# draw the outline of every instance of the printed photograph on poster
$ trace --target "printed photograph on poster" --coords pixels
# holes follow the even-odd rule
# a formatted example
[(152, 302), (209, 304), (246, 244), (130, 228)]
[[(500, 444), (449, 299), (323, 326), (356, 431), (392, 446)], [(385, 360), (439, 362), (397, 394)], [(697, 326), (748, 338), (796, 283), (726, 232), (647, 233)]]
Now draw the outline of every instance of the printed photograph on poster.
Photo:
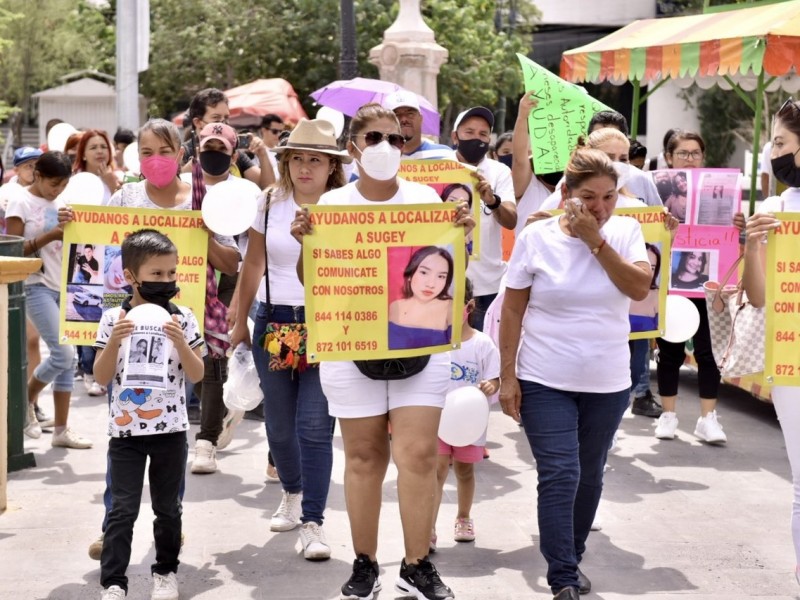
[(658, 190), (659, 195), (666, 208), (682, 223), (688, 223), (692, 213), (692, 199), (691, 178), (686, 170), (660, 170), (653, 172), (653, 180)]
[(697, 214), (696, 223), (701, 225), (731, 226), (734, 214), (738, 209), (741, 193), (739, 182), (739, 174), (734, 172), (703, 172), (699, 179), (697, 199)]
[(102, 277), (104, 260), (103, 259), (103, 246), (88, 244), (71, 244), (69, 252), (70, 259), (68, 267), (68, 282), (79, 284), (93, 284), (98, 285), (102, 284)]
[(84, 322), (99, 323), (103, 312), (103, 285), (83, 285), (67, 284), (66, 312), (66, 320), (72, 322)]
[(388, 249), (389, 310), (388, 315), (388, 346), (390, 350), (420, 348), (449, 344), (452, 338), (453, 286), (454, 260), (452, 247), (427, 246), (417, 247), (392, 247)]
[(166, 354), (171, 351), (171, 342), (167, 339), (160, 326), (147, 325), (145, 326), (137, 326), (128, 341), (125, 351), (125, 362), (123, 366), (122, 387), (128, 387), (155, 388), (162, 389), (166, 388), (168, 372), (168, 365), (165, 359)]
[(644, 300), (631, 302), (629, 314), (631, 333), (655, 331), (660, 330), (658, 325), (660, 278), (662, 257), (661, 244), (645, 243), (652, 274), (649, 294)]
[(121, 305), (123, 300), (132, 293), (132, 286), (125, 280), (123, 272), (120, 246), (112, 246), (105, 246), (103, 281), (104, 309), (113, 308)]
[(715, 250), (675, 249), (672, 252), (672, 268), (670, 286), (670, 290), (689, 290), (702, 291), (704, 284), (710, 279), (719, 280), (719, 252)]
[[(440, 196), (444, 202), (460, 203), (466, 201), (471, 211), (473, 207), (473, 189), (472, 185), (464, 183), (452, 183), (444, 187), (440, 192)], [(471, 256), (473, 253), (473, 231), (466, 236), (467, 251)]]

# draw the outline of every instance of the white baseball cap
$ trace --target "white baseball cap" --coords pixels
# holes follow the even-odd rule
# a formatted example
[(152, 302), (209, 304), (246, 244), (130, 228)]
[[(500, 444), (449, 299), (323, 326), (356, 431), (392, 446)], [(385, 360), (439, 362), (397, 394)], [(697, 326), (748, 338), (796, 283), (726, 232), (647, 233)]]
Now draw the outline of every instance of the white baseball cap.
[(415, 93), (407, 91), (398, 91), (385, 96), (382, 104), (384, 108), (393, 111), (401, 107), (408, 107), (420, 111), (419, 101)]

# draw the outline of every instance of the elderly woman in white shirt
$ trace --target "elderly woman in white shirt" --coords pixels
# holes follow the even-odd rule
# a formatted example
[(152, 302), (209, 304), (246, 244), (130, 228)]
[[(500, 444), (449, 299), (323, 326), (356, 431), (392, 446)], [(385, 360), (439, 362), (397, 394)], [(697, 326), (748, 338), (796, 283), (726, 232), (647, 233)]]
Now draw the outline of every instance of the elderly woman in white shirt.
[(510, 259), (500, 329), (501, 371), (500, 402), (504, 413), (523, 424), (537, 464), (540, 549), (548, 564), (547, 579), (556, 600), (577, 600), (579, 592), (587, 593), (592, 585), (578, 568), (602, 490), (603, 469), (609, 445), (627, 406), (631, 382), (628, 338), (630, 327), (628, 316), (631, 300), (643, 300), (649, 293), (651, 270), (641, 229), (636, 219), (612, 215), (617, 201), (617, 174), (609, 157), (598, 149), (576, 149), (565, 170), (566, 192), (565, 214), (536, 222), (523, 229)]

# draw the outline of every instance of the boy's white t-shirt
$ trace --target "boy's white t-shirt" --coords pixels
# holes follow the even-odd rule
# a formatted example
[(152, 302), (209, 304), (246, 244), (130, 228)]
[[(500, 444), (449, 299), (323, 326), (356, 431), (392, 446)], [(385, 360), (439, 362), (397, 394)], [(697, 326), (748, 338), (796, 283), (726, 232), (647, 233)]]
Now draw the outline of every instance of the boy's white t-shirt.
[[(271, 296), (270, 303), (276, 305), (303, 306), (305, 302), (303, 285), (299, 281), (296, 268), (302, 247), (291, 234), (291, 225), (296, 213), (301, 207), (295, 203), (293, 193), (287, 198), (277, 199), (273, 192), (267, 225), (268, 231), (265, 235), (265, 220), (266, 194), (259, 199), (259, 209), (251, 227), (266, 236), (267, 255), (269, 263), (267, 269)], [(266, 302), (266, 287), (263, 277), (258, 290), (258, 301)]]
[[(529, 302), (524, 316), (522, 341), (517, 358), (517, 375), (519, 379), (537, 382), (555, 389), (578, 392), (609, 393), (624, 390), (630, 386), (630, 359), (628, 343), (630, 298), (619, 290), (583, 241), (569, 236), (560, 229), (559, 216), (533, 223), (523, 230), (513, 249), (506, 280), (507, 288), (518, 289), (531, 288)], [(607, 244), (628, 262), (649, 262), (640, 225), (630, 217), (611, 216), (600, 231)]]
[[(500, 377), (500, 358), (499, 351), (490, 337), (483, 332), (475, 331), (469, 340), (463, 341), (460, 348), (450, 351), (451, 361), (451, 376), (449, 391), (468, 386), (476, 387), (481, 381), (494, 379)], [(480, 439), (471, 445), (482, 446), (486, 445), (486, 432), (485, 430)]]
[[(132, 388), (125, 388), (121, 385), (125, 361), (122, 344), (118, 352), (109, 408), (108, 435), (112, 437), (127, 437), (179, 432), (189, 429), (184, 371), (177, 352), (174, 346), (168, 360), (168, 389)], [(203, 342), (197, 320), (189, 307), (177, 306), (181, 313), (179, 320), (183, 330), (184, 338), (192, 349), (202, 346)], [(94, 348), (105, 349), (114, 325), (119, 319), (121, 307), (115, 307), (104, 312), (98, 327)], [(160, 411), (156, 416), (145, 418), (136, 413), (137, 409), (143, 411)], [(121, 423), (129, 418), (129, 422)]]
[[(52, 201), (33, 195), (24, 187), (22, 192), (11, 197), (6, 212), (6, 221), (12, 217), (19, 218), (23, 223), (23, 237), (28, 240), (38, 237), (54, 229), (58, 224), (58, 209), (66, 205), (58, 198)], [(42, 268), (38, 271), (29, 275), (25, 281), (25, 285), (42, 284), (52, 290), (60, 291), (63, 241), (55, 240), (39, 248), (31, 257), (37, 257), (42, 259)]]

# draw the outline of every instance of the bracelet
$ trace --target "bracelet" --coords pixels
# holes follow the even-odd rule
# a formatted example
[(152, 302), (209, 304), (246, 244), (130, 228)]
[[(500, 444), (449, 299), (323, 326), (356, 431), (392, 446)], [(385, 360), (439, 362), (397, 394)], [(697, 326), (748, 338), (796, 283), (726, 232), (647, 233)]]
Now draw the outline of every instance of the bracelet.
[(597, 256), (602, 249), (606, 244), (606, 240), (604, 239), (603, 239), (599, 246), (591, 250), (591, 254)]
[(500, 206), (502, 202), (501, 198), (496, 194), (494, 194), (494, 197), (495, 203), (491, 205), (484, 203), (487, 209), (491, 211), (497, 210)]
[(31, 253), (35, 253), (38, 251), (38, 247), (36, 243), (35, 238), (31, 238), (30, 242), (31, 248)]

